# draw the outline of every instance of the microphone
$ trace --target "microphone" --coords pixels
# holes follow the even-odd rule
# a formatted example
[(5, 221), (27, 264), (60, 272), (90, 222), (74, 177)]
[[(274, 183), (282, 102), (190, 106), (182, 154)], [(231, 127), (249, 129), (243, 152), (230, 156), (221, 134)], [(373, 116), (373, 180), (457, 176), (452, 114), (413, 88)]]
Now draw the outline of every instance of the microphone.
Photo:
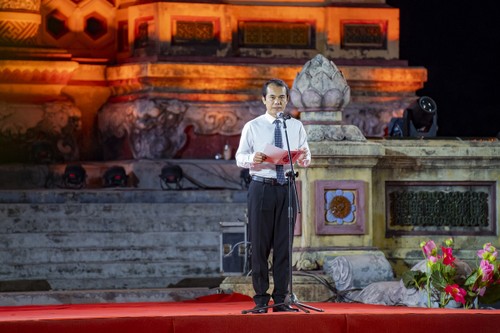
[(291, 118), (292, 117), (288, 114), (283, 113), (285, 112), (278, 112), (277, 114), (277, 118), (281, 118), (285, 120), (287, 120)]

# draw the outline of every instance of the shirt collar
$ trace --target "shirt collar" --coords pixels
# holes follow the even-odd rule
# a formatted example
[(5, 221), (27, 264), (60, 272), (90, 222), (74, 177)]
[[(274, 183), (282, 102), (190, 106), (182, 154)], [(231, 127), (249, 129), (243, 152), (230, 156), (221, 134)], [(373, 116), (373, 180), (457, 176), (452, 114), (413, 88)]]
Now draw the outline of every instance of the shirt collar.
[(272, 125), (274, 122), (277, 118), (275, 118), (266, 112), (264, 115), (266, 120), (270, 122)]

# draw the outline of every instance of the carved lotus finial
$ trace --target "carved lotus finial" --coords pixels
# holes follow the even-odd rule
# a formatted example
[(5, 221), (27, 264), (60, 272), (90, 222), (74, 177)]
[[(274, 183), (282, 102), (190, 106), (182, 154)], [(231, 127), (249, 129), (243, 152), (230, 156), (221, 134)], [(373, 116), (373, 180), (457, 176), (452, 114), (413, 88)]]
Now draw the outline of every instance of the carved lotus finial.
[(291, 101), (297, 108), (302, 109), (310, 108), (312, 109), (341, 110), (350, 102), (350, 89), (342, 73), (331, 60), (330, 61), (322, 55), (319, 54), (305, 64), (302, 70), (295, 79), (290, 93)]

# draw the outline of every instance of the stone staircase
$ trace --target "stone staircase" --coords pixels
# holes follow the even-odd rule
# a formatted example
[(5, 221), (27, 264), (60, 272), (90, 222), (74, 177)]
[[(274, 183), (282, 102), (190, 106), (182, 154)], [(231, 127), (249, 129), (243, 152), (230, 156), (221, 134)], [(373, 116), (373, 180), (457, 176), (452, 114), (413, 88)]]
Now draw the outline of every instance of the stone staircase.
[(117, 188), (92, 190), (0, 190), (0, 281), (46, 280), (53, 291), (63, 290), (156, 289), (173, 285), (185, 278), (221, 276), (220, 257), (221, 221), (245, 221), (246, 191), (230, 190), (189, 190), (173, 191), (126, 189)]

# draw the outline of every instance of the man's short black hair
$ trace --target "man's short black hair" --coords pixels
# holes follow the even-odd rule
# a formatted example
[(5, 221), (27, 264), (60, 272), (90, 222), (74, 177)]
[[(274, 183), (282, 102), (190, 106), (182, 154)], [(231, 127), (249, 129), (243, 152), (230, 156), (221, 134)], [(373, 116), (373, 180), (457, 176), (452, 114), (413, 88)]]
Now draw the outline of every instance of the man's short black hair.
[(270, 84), (273, 84), (277, 86), (284, 87), (285, 87), (286, 91), (286, 95), (288, 99), (289, 95), (289, 88), (288, 86), (283, 80), (274, 78), (269, 80), (263, 85), (262, 92), (262, 96), (265, 98), (267, 94), (267, 89)]

